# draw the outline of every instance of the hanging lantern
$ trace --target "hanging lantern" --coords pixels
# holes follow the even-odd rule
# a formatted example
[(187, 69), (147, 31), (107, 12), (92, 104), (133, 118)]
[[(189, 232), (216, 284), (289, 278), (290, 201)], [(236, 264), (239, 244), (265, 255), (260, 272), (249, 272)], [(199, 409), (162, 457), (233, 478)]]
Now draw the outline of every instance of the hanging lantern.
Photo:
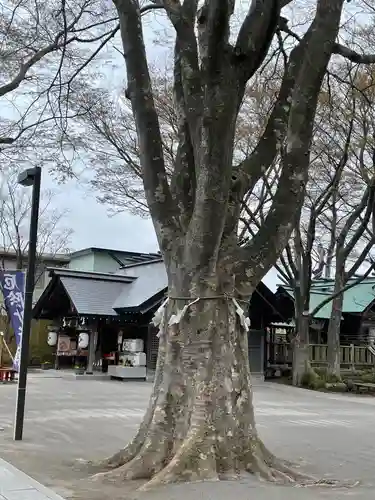
[(56, 331), (51, 330), (51, 331), (48, 332), (47, 344), (50, 346), (55, 346), (57, 343), (57, 338), (58, 336)]
[(122, 345), (123, 337), (123, 332), (121, 329), (118, 334), (118, 338), (117, 342), (118, 346), (121, 346)]
[(82, 332), (79, 334), (78, 341), (78, 346), (80, 349), (84, 349), (88, 347), (89, 343), (89, 334), (86, 332)]

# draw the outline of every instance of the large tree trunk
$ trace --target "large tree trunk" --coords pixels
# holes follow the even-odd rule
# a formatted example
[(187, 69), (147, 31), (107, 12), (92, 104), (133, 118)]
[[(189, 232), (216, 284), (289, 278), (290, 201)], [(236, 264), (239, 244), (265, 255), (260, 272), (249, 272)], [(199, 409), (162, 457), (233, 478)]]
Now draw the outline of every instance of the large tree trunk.
[[(329, 322), (327, 338), (328, 344), (328, 373), (340, 377), (340, 331), (343, 303), (343, 293), (341, 293), (332, 300), (332, 308)], [(344, 271), (341, 269), (337, 269), (335, 278), (334, 295), (344, 288)]]
[[(148, 479), (148, 486), (177, 481), (216, 479), (232, 477), (243, 471), (251, 472), (273, 481), (291, 481), (301, 477), (267, 451), (257, 433), (254, 416), (248, 350), (247, 333), (237, 313), (229, 280), (201, 276), (199, 281), (192, 280), (189, 286), (176, 286), (176, 281), (170, 288), (169, 299), (162, 324), (159, 363), (148, 411), (139, 431), (130, 445), (121, 452), (107, 460), (104, 466), (116, 469), (106, 473), (112, 477), (124, 479)], [(195, 301), (192, 297), (200, 297), (199, 301)]]
[[(314, 20), (288, 62), (275, 113), (253, 154), (238, 166), (232, 164), (236, 122), (246, 84), (264, 60), (278, 24), (281, 4), (277, 2), (258, 2), (255, 9), (251, 6), (239, 32), (234, 49), (229, 43), (230, 23), (234, 1), (206, 2), (199, 11), (197, 2), (161, 2), (176, 32), (174, 84), (181, 134), (175, 167), (170, 184), (166, 172), (161, 134), (154, 102), (143, 37), (139, 1), (116, 0), (128, 77), (128, 92), (137, 129), (145, 194), (169, 277), (169, 298), (161, 331), (161, 353), (153, 393), (145, 419), (133, 442), (123, 451), (106, 461), (106, 465), (116, 469), (108, 472), (111, 477), (148, 479), (148, 486), (173, 481), (230, 477), (246, 470), (273, 481), (290, 481), (301, 477), (268, 452), (257, 434), (254, 417), (247, 340), (246, 324), (234, 299), (237, 294), (249, 297), (256, 284), (274, 264), (289, 238), (301, 209), (305, 190), (314, 117), (318, 95), (337, 34), (343, 0), (322, 0), (318, 2)], [(240, 247), (236, 238), (243, 198), (269, 170), (276, 159), (283, 166), (277, 189), (266, 217), (249, 243)], [(263, 152), (272, 147), (271, 159)]]

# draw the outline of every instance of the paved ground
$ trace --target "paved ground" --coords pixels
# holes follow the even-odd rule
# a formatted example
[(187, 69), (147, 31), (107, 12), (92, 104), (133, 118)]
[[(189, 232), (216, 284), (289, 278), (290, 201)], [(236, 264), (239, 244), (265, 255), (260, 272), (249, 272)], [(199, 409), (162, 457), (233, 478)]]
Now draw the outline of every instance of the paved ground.
[[(24, 442), (12, 442), (12, 428), (16, 386), (0, 385), (0, 452), (0, 456), (66, 498), (105, 499), (125, 498), (119, 491), (103, 496), (96, 483), (88, 485), (83, 479), (83, 472), (72, 468), (74, 459), (96, 459), (109, 455), (130, 439), (142, 417), (151, 388), (150, 383), (74, 380), (49, 377), (45, 374), (29, 376)], [(296, 488), (271, 488), (252, 479), (238, 483), (231, 483), (184, 486), (184, 500), (198, 497), (219, 499), (234, 494), (247, 494), (250, 488), (257, 488), (256, 495), (259, 500), (263, 498), (285, 499), (341, 498), (349, 494), (351, 498), (372, 499), (375, 483), (375, 398), (317, 393), (269, 383), (255, 386), (255, 405), (260, 434), (268, 446), (278, 455), (298, 463), (302, 470), (321, 477), (327, 476), (345, 480), (360, 480), (361, 487), (343, 491), (323, 489), (316, 490)], [(181, 486), (168, 488), (168, 494), (162, 490), (150, 494), (150, 500), (181, 498)]]
[(14, 467), (10, 464), (1, 459), (0, 460), (0, 500), (64, 500), (59, 496)]

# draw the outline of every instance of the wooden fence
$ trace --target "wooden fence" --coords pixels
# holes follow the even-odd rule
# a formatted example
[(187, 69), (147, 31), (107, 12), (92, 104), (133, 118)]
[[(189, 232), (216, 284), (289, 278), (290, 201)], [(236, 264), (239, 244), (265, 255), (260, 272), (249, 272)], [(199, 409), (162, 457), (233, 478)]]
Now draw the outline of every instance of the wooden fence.
[[(375, 367), (375, 357), (366, 346), (357, 346), (352, 345), (348, 346), (340, 346), (340, 362), (341, 366), (352, 367), (350, 368), (359, 367)], [(312, 344), (310, 347), (310, 359), (312, 364), (323, 365), (327, 363), (328, 345), (316, 345)]]
[[(375, 355), (365, 346), (359, 346), (349, 345), (349, 346), (340, 346), (340, 363), (342, 367), (351, 368), (375, 367)], [(291, 365), (293, 360), (293, 349), (291, 344), (283, 342), (279, 343), (271, 343), (267, 345), (267, 359), (269, 365)], [(310, 360), (313, 365), (318, 366), (323, 366), (327, 364), (328, 346), (319, 344), (310, 344)]]

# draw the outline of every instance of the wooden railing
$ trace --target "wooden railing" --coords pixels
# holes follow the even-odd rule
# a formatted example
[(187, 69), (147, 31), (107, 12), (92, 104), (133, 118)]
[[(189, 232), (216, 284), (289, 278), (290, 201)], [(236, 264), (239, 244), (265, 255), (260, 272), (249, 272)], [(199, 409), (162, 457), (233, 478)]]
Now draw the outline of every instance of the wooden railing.
[[(356, 367), (375, 367), (375, 355), (365, 346), (359, 346), (349, 345), (349, 346), (340, 346), (340, 364), (344, 367), (349, 367), (353, 369)], [(282, 342), (280, 343), (267, 344), (267, 360), (270, 365), (291, 365), (293, 358), (293, 350), (291, 344)], [(327, 364), (328, 346), (320, 344), (310, 344), (310, 360), (313, 365), (323, 365)]]
[[(350, 345), (351, 346), (340, 346), (340, 364), (343, 366), (348, 366), (352, 367), (359, 366), (375, 366), (375, 356), (371, 353), (367, 347)], [(327, 362), (328, 346), (326, 345), (310, 344), (310, 359), (313, 364), (326, 364)]]

